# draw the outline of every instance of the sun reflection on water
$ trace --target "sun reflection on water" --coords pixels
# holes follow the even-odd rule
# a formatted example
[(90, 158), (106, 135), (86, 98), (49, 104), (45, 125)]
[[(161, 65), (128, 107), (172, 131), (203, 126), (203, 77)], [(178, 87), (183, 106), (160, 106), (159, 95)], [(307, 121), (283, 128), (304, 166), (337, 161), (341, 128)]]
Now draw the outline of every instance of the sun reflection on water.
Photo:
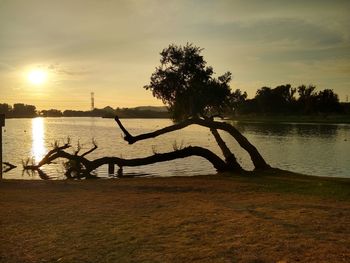
[(40, 161), (43, 158), (46, 151), (46, 148), (44, 144), (44, 122), (43, 118), (38, 117), (40, 118), (36, 118), (32, 119), (32, 155), (36, 163)]

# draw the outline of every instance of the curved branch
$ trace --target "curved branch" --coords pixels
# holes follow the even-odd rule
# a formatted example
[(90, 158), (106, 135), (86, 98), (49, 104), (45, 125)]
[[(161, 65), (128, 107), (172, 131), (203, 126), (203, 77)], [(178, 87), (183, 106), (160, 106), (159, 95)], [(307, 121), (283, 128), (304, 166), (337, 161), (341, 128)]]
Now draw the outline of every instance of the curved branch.
[(98, 147), (96, 141), (93, 139), (92, 141), (93, 147), (89, 150), (82, 154), (81, 156), (85, 156), (91, 153), (97, 149)]
[(236, 128), (229, 124), (224, 122), (219, 122), (211, 120), (207, 120), (196, 118), (188, 119), (179, 123), (157, 130), (153, 132), (142, 134), (136, 136), (132, 136), (122, 124), (117, 115), (115, 120), (125, 135), (124, 138), (130, 145), (138, 141), (156, 137), (166, 133), (182, 129), (186, 127), (194, 124), (209, 128), (210, 129), (218, 129), (223, 130), (227, 132), (236, 139), (240, 146), (248, 152), (253, 163), (256, 169), (266, 169), (270, 167), (265, 161), (258, 151), (255, 146), (250, 143), (246, 137), (239, 132)]
[(47, 160), (50, 159), (50, 158), (54, 153), (65, 150), (66, 149), (71, 147), (72, 146), (68, 143), (64, 144), (63, 146), (59, 146), (57, 145), (45, 155), (42, 159), (38, 164), (37, 166), (39, 167), (43, 165), (51, 162), (52, 160), (48, 162)]
[(102, 165), (111, 163), (119, 166), (120, 167), (128, 166), (131, 167), (145, 165), (153, 164), (153, 163), (169, 161), (181, 158), (184, 158), (192, 156), (197, 156), (202, 157), (208, 160), (214, 167), (218, 171), (226, 171), (229, 169), (226, 163), (219, 157), (215, 154), (209, 150), (201, 147), (195, 146), (189, 146), (182, 149), (171, 152), (166, 153), (156, 154), (146, 157), (142, 158), (126, 159), (115, 157), (104, 157), (97, 159), (93, 161), (89, 164), (89, 169), (93, 170)]
[[(90, 162), (89, 160), (82, 156), (77, 155), (68, 153), (62, 150), (58, 150), (57, 152), (53, 152), (49, 157), (48, 154), (36, 165), (26, 165), (22, 168), (30, 170), (36, 170), (42, 167), (43, 165), (53, 163), (51, 162), (59, 158), (64, 158), (69, 160), (73, 160), (83, 164), (85, 167), (89, 166)], [(53, 150), (49, 151), (52, 152)]]

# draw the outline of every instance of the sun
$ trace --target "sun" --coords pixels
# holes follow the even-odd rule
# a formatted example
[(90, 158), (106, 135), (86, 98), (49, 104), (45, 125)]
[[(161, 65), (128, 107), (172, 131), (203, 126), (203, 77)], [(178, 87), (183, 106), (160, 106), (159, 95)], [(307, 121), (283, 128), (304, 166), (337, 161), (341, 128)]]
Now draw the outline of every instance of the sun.
[(47, 77), (47, 72), (43, 70), (39, 69), (34, 69), (36, 70), (31, 70), (28, 74), (28, 81), (32, 84), (36, 85), (40, 85), (44, 83), (46, 81)]

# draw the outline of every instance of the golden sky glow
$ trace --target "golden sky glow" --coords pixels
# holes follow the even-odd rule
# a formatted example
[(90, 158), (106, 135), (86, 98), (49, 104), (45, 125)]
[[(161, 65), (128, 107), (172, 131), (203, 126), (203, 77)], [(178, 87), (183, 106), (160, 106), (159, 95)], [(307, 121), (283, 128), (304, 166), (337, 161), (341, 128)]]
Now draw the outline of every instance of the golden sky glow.
[[(77, 109), (88, 110), (90, 106), (90, 92), (95, 92), (95, 106), (100, 108), (109, 105), (113, 107), (130, 107), (144, 105), (162, 105), (161, 101), (155, 99), (150, 92), (142, 88), (149, 80), (151, 74), (159, 63), (159, 52), (172, 43), (183, 45), (190, 42), (205, 49), (202, 54), (218, 75), (230, 70), (234, 76), (230, 87), (247, 91), (249, 96), (253, 97), (257, 89), (263, 86), (275, 87), (280, 84), (290, 83), (294, 86), (302, 84), (315, 84), (319, 89), (332, 88), (339, 94), (341, 100), (345, 100), (346, 95), (350, 95), (350, 1), (302, 1), (278, 0), (262, 1), (258, 0), (246, 1), (225, 0), (217, 1), (197, 0), (169, 1), (151, 0), (147, 1), (139, 0), (112, 1), (102, 0), (62, 0), (58, 1), (32, 0), (2, 0), (0, 6), (0, 103), (14, 103), (19, 102), (36, 105), (40, 109)], [(33, 76), (32, 81), (28, 81), (28, 71), (40, 68), (48, 76), (43, 78), (36, 72)]]

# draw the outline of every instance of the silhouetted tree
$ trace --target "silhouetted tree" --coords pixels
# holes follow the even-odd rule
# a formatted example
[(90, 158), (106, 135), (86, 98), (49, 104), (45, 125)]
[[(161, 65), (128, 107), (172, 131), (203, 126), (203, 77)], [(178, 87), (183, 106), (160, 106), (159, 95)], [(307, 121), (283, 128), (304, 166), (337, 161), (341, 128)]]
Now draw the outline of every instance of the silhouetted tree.
[(9, 117), (9, 115), (10, 115), (12, 111), (12, 107), (8, 104), (4, 103), (1, 103), (0, 106), (0, 114), (4, 114), (6, 116), (4, 117)]
[(315, 91), (316, 87), (312, 85), (310, 85), (307, 87), (304, 85), (302, 85), (297, 88), (297, 89), (299, 96), (298, 100), (299, 110), (304, 113), (307, 114), (313, 113), (317, 110), (314, 107), (316, 100), (316, 93)]
[[(231, 73), (227, 72), (217, 78), (213, 77), (214, 72), (212, 67), (208, 66), (201, 53), (202, 49), (191, 44), (187, 44), (184, 46), (171, 45), (161, 52), (160, 65), (151, 76), (151, 80), (149, 85), (144, 86), (145, 89), (151, 90), (154, 96), (162, 100), (169, 108), (174, 120), (183, 122), (167, 128), (169, 132), (191, 124), (198, 124), (210, 128), (212, 133), (224, 155), (227, 164), (230, 169), (242, 170), (242, 169), (235, 156), (227, 146), (216, 129), (222, 129), (230, 133), (239, 143), (249, 153), (254, 164), (257, 169), (269, 167), (258, 151), (240, 132), (230, 125), (224, 127), (213, 121), (213, 116), (220, 116), (226, 109), (232, 105), (235, 95), (240, 95), (239, 100), (245, 99), (246, 95), (237, 91), (237, 94), (232, 94), (229, 84), (231, 77)], [(130, 134), (124, 129), (126, 139), (130, 138)], [(120, 127), (121, 123), (116, 119)], [(159, 136), (156, 132), (153, 135)]]
[(295, 92), (296, 94), (296, 89), (292, 88), (290, 84), (285, 84), (287, 85), (283, 85), (277, 86), (274, 90), (273, 88), (273, 93), (275, 100), (275, 111), (276, 109), (278, 113), (289, 113), (293, 111), (296, 100), (294, 96)]
[(12, 114), (15, 117), (34, 117), (37, 115), (36, 111), (36, 107), (33, 105), (28, 105), (21, 103), (16, 103), (15, 105), (14, 103)]
[[(316, 92), (316, 87), (311, 85), (308, 86), (302, 85), (297, 88), (292, 88), (290, 84), (277, 86), (276, 88), (264, 87), (257, 90), (256, 95), (253, 99), (243, 101), (238, 108), (239, 111), (244, 114), (249, 114), (253, 113), (258, 114), (267, 114), (272, 115), (281, 114), (285, 115), (292, 114), (304, 114), (335, 113), (345, 113), (344, 107), (340, 103), (337, 94), (330, 89), (326, 89), (322, 91)], [(294, 95), (298, 93), (298, 98)]]
[(230, 103), (231, 93), (229, 85), (231, 78), (231, 73), (227, 72), (217, 78), (213, 77), (213, 70), (211, 66), (206, 66), (206, 62), (200, 54), (202, 49), (191, 44), (182, 46), (171, 45), (160, 53), (161, 54), (160, 65), (152, 75), (151, 80), (149, 85), (144, 86), (144, 89), (151, 90), (154, 96), (162, 100), (168, 107), (174, 120), (184, 120), (190, 117), (211, 117), (218, 114), (222, 114), (224, 110)]
[(59, 110), (55, 109), (52, 109), (48, 110), (44, 110), (40, 111), (40, 114), (44, 117), (62, 117), (63, 115), (63, 113)]
[(230, 98), (230, 103), (229, 101), (230, 107), (229, 112), (234, 115), (238, 114), (239, 112), (239, 110), (246, 101), (247, 97), (247, 93), (246, 92), (242, 92), (240, 89), (236, 89), (235, 91), (231, 93)]
[(317, 105), (316, 105), (318, 112), (323, 113), (340, 113), (341, 111), (341, 104), (340, 106), (338, 95), (333, 92), (334, 91), (330, 89), (326, 89), (322, 91), (321, 91), (317, 94), (316, 101)]
[(252, 98), (254, 99), (247, 99), (240, 105), (239, 106), (237, 110), (238, 110), (239, 114), (256, 114), (254, 115), (261, 113), (258, 103), (256, 99), (257, 98)]
[(256, 93), (255, 99), (258, 105), (260, 112), (264, 114), (273, 112), (273, 102), (274, 100), (272, 90), (270, 87), (263, 87), (259, 89), (258, 89)]
[(276, 87), (276, 88), (272, 89), (268, 87), (263, 87), (257, 91), (255, 98), (258, 104), (259, 108), (262, 113), (275, 114), (288, 113), (292, 111), (295, 105), (296, 101), (294, 94), (296, 93), (296, 89), (292, 88), (290, 84), (282, 85)]

